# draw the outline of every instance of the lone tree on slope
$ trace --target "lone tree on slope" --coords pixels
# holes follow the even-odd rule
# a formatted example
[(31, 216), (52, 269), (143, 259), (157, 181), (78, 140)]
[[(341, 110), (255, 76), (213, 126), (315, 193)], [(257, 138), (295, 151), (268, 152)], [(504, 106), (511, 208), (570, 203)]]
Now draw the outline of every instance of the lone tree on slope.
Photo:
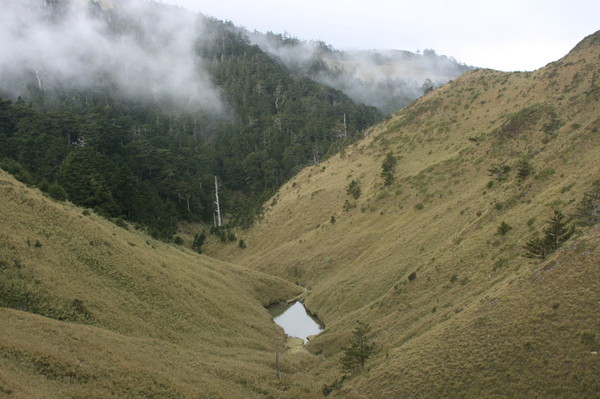
[(354, 330), (350, 345), (345, 349), (343, 357), (341, 361), (344, 369), (351, 370), (358, 368), (364, 368), (366, 361), (375, 351), (375, 345), (368, 336), (371, 328), (367, 323), (361, 321), (357, 321), (357, 325)]
[(539, 258), (543, 260), (551, 253), (557, 249), (574, 234), (575, 231), (573, 227), (567, 227), (568, 221), (564, 221), (565, 217), (560, 211), (555, 210), (553, 216), (547, 221), (547, 227), (543, 230), (544, 236), (534, 238), (528, 241), (524, 247), (526, 251), (525, 256), (531, 258)]

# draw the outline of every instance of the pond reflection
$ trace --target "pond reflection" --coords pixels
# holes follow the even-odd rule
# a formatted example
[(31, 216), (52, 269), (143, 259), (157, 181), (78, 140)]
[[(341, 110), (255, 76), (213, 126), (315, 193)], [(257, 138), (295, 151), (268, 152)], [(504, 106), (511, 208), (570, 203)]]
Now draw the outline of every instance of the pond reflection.
[(288, 336), (300, 338), (306, 342), (309, 336), (319, 334), (322, 330), (322, 329), (318, 322), (310, 316), (301, 302), (297, 302), (283, 306), (277, 305), (270, 308), (269, 309), (274, 318), (274, 322), (283, 328), (285, 332)]

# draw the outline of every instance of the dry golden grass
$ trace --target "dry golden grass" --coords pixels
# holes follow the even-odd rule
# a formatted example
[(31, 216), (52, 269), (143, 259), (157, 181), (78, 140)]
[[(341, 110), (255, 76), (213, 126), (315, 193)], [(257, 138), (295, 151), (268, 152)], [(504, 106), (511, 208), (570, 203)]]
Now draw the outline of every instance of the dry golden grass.
[[(259, 224), (243, 234), (249, 248), (231, 251), (232, 246), (210, 243), (206, 253), (287, 279), (309, 288), (306, 305), (325, 322), (326, 330), (308, 344), (311, 351), (325, 354), (331, 371), (321, 380), (329, 384), (340, 371), (338, 359), (357, 318), (369, 321), (382, 348), (367, 371), (346, 384), (339, 397), (537, 397), (598, 397), (598, 384), (591, 377), (598, 374), (598, 360), (581, 348), (576, 338), (587, 333), (598, 347), (599, 315), (597, 235), (579, 237), (593, 249), (589, 259), (559, 253), (541, 265), (523, 257), (523, 244), (542, 228), (554, 208), (570, 214), (592, 182), (600, 177), (600, 105), (598, 87), (600, 60), (600, 33), (589, 37), (563, 59), (535, 72), (507, 73), (484, 70), (470, 72), (421, 99), (368, 132), (364, 140), (335, 157), (301, 172), (279, 191)], [(394, 184), (385, 187), (380, 175), (383, 158), (390, 151), (398, 158)], [(542, 268), (558, 260), (563, 266), (542, 283), (529, 283), (529, 279)], [(488, 169), (501, 163), (512, 167), (508, 180), (493, 182)], [(527, 159), (535, 171), (521, 182), (516, 178), (516, 166), (523, 159)], [(345, 192), (351, 180), (359, 180), (363, 194), (356, 201)], [(497, 235), (497, 228), (503, 220), (514, 228), (504, 236)], [(499, 304), (484, 317), (479, 309), (496, 298)], [(556, 320), (544, 320), (546, 314), (556, 314)], [(554, 302), (562, 304), (555, 313), (551, 306)], [(407, 277), (415, 271), (417, 278), (410, 282)], [(527, 336), (533, 342), (524, 347)]]

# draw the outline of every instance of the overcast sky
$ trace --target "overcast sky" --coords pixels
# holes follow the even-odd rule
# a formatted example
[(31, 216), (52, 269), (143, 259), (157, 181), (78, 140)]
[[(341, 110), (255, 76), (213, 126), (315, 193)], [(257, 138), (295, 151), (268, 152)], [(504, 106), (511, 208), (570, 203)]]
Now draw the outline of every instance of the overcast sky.
[(596, 0), (447, 0), (240, 0), (162, 0), (162, 2), (174, 4), (243, 26), (252, 31), (284, 33), (306, 40), (321, 40), (338, 49), (393, 49), (413, 51), (433, 48), (438, 54), (451, 56), (466, 64), (508, 71), (537, 69), (562, 57), (584, 37), (600, 29), (600, 1)]

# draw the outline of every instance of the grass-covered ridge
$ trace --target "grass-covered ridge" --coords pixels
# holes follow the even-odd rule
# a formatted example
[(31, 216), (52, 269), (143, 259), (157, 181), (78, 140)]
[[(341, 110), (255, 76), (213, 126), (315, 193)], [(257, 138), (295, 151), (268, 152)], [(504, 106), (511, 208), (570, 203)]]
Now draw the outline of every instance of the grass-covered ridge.
[[(282, 277), (310, 288), (307, 304), (328, 326), (308, 347), (326, 354), (332, 367), (324, 382), (331, 385), (341, 374), (340, 358), (357, 319), (369, 322), (373, 328), (372, 338), (382, 345), (365, 370), (330, 392), (338, 397), (581, 397), (597, 395), (599, 387), (593, 376), (599, 373), (597, 357), (600, 329), (597, 318), (600, 239), (597, 226), (579, 226), (578, 233), (543, 261), (527, 258), (523, 247), (530, 240), (541, 236), (555, 209), (571, 218), (600, 176), (600, 93), (598, 87), (600, 58), (599, 33), (589, 36), (564, 58), (535, 72), (505, 73), (488, 70), (474, 70), (425, 96), (368, 132), (364, 140), (332, 159), (304, 170), (279, 191), (261, 223), (245, 234), (246, 250), (229, 251), (216, 244), (206, 252)], [(390, 153), (396, 160), (391, 181), (384, 165)]]

